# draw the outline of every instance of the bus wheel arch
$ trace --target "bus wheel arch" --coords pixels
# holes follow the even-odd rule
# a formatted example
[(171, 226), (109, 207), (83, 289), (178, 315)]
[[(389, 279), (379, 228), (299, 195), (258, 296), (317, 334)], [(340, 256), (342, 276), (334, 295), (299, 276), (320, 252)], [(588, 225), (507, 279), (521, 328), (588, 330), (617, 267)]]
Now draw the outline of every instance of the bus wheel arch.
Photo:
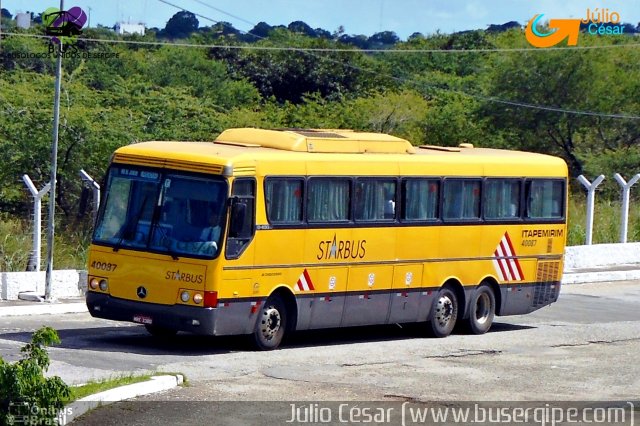
[(298, 307), (295, 295), (292, 292), (287, 286), (280, 286), (268, 297), (272, 297), (276, 295), (282, 299), (284, 303), (288, 316), (285, 333), (289, 333), (295, 330), (296, 328), (298, 316)]
[(493, 291), (494, 296), (495, 300), (495, 314), (499, 316), (502, 308), (502, 297), (501, 288), (496, 278), (492, 276), (487, 276), (480, 282), (478, 286), (482, 285), (486, 285), (490, 287)]
[(429, 318), (429, 327), (432, 335), (439, 338), (448, 336), (453, 330), (457, 321), (463, 316), (464, 304), (464, 290), (460, 282), (454, 279), (448, 279), (438, 291), (434, 299)]
[(272, 350), (278, 348), (285, 337), (295, 328), (295, 324), (297, 320), (297, 307), (295, 303), (295, 298), (289, 290), (281, 287), (275, 290), (260, 306), (253, 334), (251, 334), (252, 341), (256, 349), (261, 350)]
[(489, 330), (493, 322), (495, 316), (497, 303), (496, 290), (494, 285), (489, 280), (483, 280), (474, 290), (469, 305), (469, 316), (466, 324), (470, 332), (474, 334), (484, 334)]

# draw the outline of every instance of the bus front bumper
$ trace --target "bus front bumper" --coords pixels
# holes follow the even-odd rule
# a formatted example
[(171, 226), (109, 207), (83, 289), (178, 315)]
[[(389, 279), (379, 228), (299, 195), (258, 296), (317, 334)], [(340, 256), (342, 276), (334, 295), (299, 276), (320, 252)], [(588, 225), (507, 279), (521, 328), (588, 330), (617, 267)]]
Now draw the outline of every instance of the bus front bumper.
[(165, 305), (127, 300), (113, 297), (107, 294), (88, 291), (86, 297), (86, 301), (89, 312), (93, 317), (121, 321), (125, 321), (145, 324), (203, 335), (217, 335), (226, 333), (221, 333), (216, 328), (217, 309), (180, 305)]

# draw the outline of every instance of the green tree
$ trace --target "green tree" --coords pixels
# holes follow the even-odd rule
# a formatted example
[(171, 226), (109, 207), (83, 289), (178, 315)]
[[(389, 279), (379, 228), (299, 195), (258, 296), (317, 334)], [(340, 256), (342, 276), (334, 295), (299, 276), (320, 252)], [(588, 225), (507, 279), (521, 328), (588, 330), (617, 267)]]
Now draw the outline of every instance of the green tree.
[(396, 83), (386, 78), (380, 62), (359, 52), (355, 49), (351, 52), (310, 52), (292, 50), (298, 48), (330, 49), (341, 46), (330, 40), (317, 38), (313, 39), (299, 34), (293, 34), (286, 30), (274, 30), (268, 39), (259, 41), (255, 44), (262, 47), (273, 47), (290, 46), (293, 49), (273, 50), (214, 49), (211, 53), (213, 57), (227, 63), (232, 76), (247, 78), (259, 91), (263, 98), (274, 98), (279, 102), (301, 103), (306, 94), (318, 93), (331, 100), (354, 96), (384, 87), (392, 87)]
[(371, 37), (369, 37), (368, 41), (370, 48), (381, 48), (390, 47), (394, 45), (400, 41), (400, 40), (396, 33), (392, 31), (384, 31), (373, 34)]
[(199, 22), (196, 16), (192, 12), (186, 11), (180, 11), (172, 16), (167, 23), (164, 30), (166, 35), (171, 38), (185, 38), (198, 30)]

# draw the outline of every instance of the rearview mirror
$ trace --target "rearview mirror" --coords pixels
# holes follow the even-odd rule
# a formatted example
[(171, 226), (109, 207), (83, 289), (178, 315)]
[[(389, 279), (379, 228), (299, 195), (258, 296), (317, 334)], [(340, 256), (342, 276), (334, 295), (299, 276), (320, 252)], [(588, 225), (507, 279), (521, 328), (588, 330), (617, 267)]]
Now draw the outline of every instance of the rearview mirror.
[(230, 238), (235, 238), (246, 237), (246, 232), (243, 233), (244, 225), (246, 221), (247, 207), (244, 202), (237, 198), (233, 198), (231, 205), (231, 218), (229, 234)]

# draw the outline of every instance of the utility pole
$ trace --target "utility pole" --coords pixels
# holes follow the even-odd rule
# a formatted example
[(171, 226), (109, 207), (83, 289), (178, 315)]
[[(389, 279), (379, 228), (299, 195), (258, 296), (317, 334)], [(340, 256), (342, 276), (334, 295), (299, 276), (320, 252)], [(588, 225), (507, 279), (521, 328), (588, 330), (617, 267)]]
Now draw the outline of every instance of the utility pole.
[[(51, 158), (51, 172), (49, 204), (48, 229), (47, 238), (47, 264), (45, 280), (45, 301), (51, 302), (51, 288), (53, 269), (54, 236), (56, 196), (57, 164), (59, 117), (62, 65), (63, 40), (62, 36), (59, 40), (58, 53), (56, 65), (56, 74), (54, 98), (54, 109)], [(60, 10), (64, 11), (64, 0), (60, 0)]]

